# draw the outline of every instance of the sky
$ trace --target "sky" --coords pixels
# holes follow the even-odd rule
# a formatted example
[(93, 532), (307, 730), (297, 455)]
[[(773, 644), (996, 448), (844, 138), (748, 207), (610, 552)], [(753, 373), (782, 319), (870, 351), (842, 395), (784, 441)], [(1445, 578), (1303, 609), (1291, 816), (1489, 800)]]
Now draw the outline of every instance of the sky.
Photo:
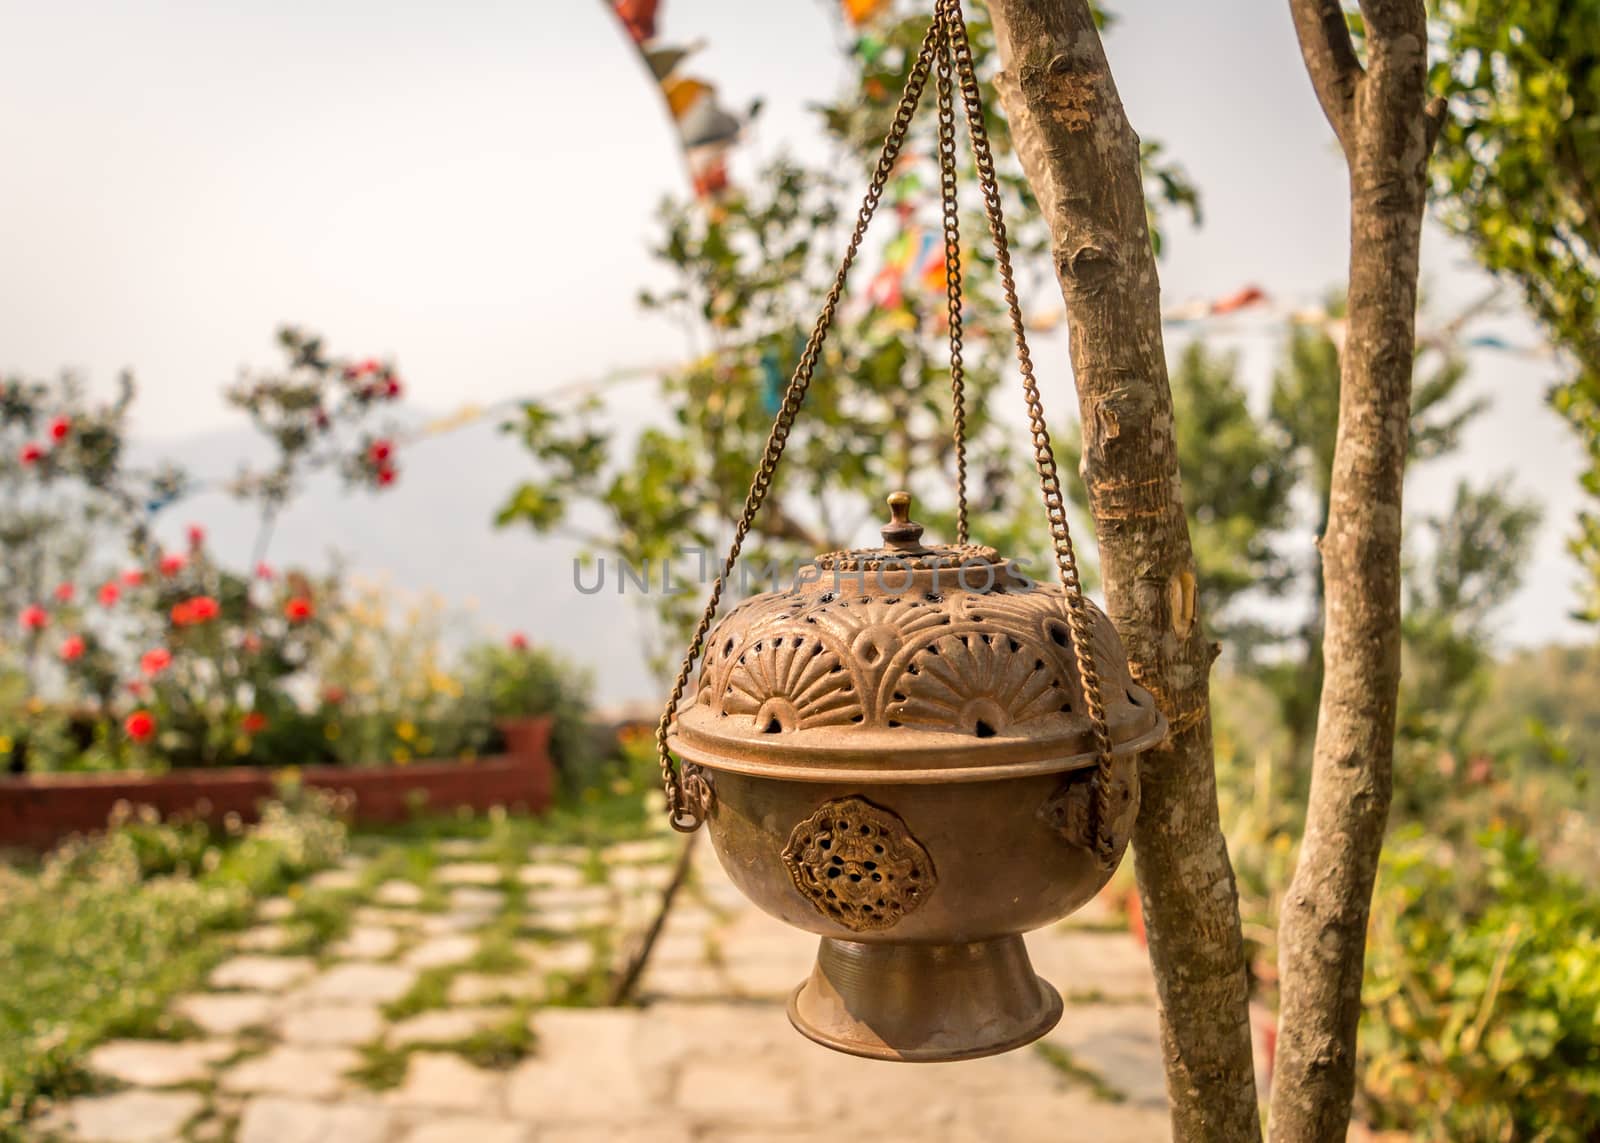
[[(637, 291), (663, 279), (647, 253), (659, 199), (683, 191), (683, 170), (656, 92), (600, 0), (553, 4), (381, 2), (363, 0), (100, 3), (0, 1), (0, 370), (46, 375), (71, 367), (102, 389), (129, 367), (143, 386), (133, 424), (142, 449), (227, 463), (237, 422), (218, 394), (242, 365), (273, 365), (272, 329), (287, 320), (324, 332), (336, 350), (396, 357), (417, 406), (437, 412), (548, 391), (620, 368), (681, 360), (682, 330), (637, 311)], [(1160, 140), (1201, 188), (1206, 216), (1199, 230), (1173, 220), (1160, 270), (1168, 305), (1258, 284), (1288, 305), (1311, 304), (1343, 278), (1347, 235), (1344, 167), (1308, 86), (1283, 3), (1128, 3), (1106, 46), (1131, 119), (1143, 138)], [(1543, 401), (1556, 362), (1487, 352), (1474, 355), (1470, 389), (1493, 402), (1456, 457), (1416, 473), (1406, 491), (1411, 510), (1442, 508), (1457, 477), (1505, 474), (1547, 512), (1526, 585), (1505, 613), (1507, 643), (1579, 637), (1568, 618), (1577, 571), (1561, 549), (1579, 502), (1579, 446)], [(834, 5), (820, 0), (663, 0), (661, 37), (706, 43), (692, 63), (733, 108), (761, 96), (766, 108), (738, 154), (736, 179), (776, 152), (822, 153), (809, 102), (833, 96), (843, 71)], [(356, 531), (309, 512), (288, 542), (306, 550), (338, 548), (358, 567), (389, 569), (399, 582), (480, 596), (491, 624), (549, 624), (552, 640), (582, 649), (583, 633), (440, 560), (414, 560), (373, 536), (415, 534), (422, 506), (445, 503), (452, 479), (475, 491), (458, 514), (487, 524), (496, 493), (484, 476), (434, 464), (442, 488), (405, 490), (363, 506)], [(1424, 290), (1435, 313), (1448, 317), (1489, 287), (1461, 246), (1431, 227), (1424, 249)], [(1263, 398), (1277, 346), (1277, 326), (1244, 319), (1217, 329), (1215, 342), (1239, 350), (1254, 397)], [(1073, 407), (1063, 339), (1040, 339), (1040, 379), (1052, 408)], [(503, 579), (524, 551), (559, 560), (559, 550), (506, 540), (492, 574)], [(1538, 333), (1510, 307), (1491, 327), (1515, 343), (1536, 343)], [(634, 677), (610, 696), (649, 691)]]

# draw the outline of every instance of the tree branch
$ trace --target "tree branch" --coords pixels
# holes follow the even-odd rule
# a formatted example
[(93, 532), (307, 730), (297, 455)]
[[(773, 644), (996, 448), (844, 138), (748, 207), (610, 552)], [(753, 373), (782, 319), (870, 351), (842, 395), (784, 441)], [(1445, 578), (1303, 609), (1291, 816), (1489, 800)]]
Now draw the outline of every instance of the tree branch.
[(1355, 110), (1356, 94), (1365, 75), (1349, 32), (1344, 11), (1339, 0), (1290, 0), (1289, 4), (1303, 59), (1317, 96), (1326, 116), (1342, 144), (1346, 143)]
[[(1351, 228), (1347, 334), (1341, 360), (1340, 406), (1326, 526), (1321, 542), (1325, 590), (1324, 669), (1305, 834), (1279, 923), (1280, 1031), (1270, 1113), (1272, 1136), (1301, 1143), (1342, 1143), (1347, 1134), (1356, 1079), (1356, 1049), (1367, 924), (1390, 803), (1400, 655), (1401, 529), (1403, 480), (1409, 433), (1420, 242), (1435, 108), (1428, 103), (1424, 0), (1365, 0), (1369, 67), (1364, 87), (1340, 137), (1350, 170)], [(1305, 51), (1313, 85), (1321, 88), (1313, 52)]]
[(1146, 224), (1138, 141), (1123, 111), (1087, 0), (990, 0), (1002, 71), (995, 80), (1022, 166), (1050, 229), (1057, 274), (1067, 310), (1083, 437), (1082, 469), (1097, 530), (1109, 614), (1125, 642), (1135, 675), (1156, 697), (1172, 724), (1168, 740), (1140, 760), (1141, 807), (1134, 838), (1137, 872), (1161, 1007), (1163, 1046), (1174, 1133), (1179, 1142), (1210, 1140), (1244, 1143), (1260, 1138), (1247, 1003), (1248, 990), (1235, 882), (1218, 819), (1208, 684), (1213, 652), (1193, 607), (1195, 566), (1183, 505), (1161, 323), (1157, 270)]

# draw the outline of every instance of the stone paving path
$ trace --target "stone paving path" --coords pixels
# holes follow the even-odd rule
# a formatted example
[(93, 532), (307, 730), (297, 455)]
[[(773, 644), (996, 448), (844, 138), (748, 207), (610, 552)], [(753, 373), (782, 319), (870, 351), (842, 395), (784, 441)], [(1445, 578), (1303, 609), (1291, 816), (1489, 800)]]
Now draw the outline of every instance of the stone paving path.
[[(40, 1125), (41, 1137), (81, 1143), (567, 1143), (594, 1140), (640, 1143), (835, 1140), (844, 1132), (872, 1140), (975, 1141), (1077, 1138), (1144, 1143), (1168, 1138), (1151, 979), (1144, 954), (1126, 934), (1094, 927), (1095, 913), (1027, 939), (1037, 969), (1068, 998), (1064, 1021), (1040, 1046), (960, 1065), (901, 1065), (852, 1059), (817, 1047), (788, 1028), (782, 1002), (808, 971), (816, 943), (750, 908), (723, 876), (707, 843), (700, 845), (694, 880), (663, 933), (637, 1009), (580, 1008), (646, 921), (670, 872), (675, 841), (659, 839), (589, 849), (537, 846), (516, 869), (485, 861), (472, 842), (440, 842), (446, 859), (418, 880), (375, 880), (362, 857), (317, 876), (300, 899), (269, 900), (205, 988), (173, 1005), (195, 1035), (178, 1041), (119, 1041), (98, 1047), (89, 1064), (114, 1090), (65, 1103)], [(346, 934), (314, 956), (305, 955), (308, 903), (320, 895), (341, 901), (352, 917)]]

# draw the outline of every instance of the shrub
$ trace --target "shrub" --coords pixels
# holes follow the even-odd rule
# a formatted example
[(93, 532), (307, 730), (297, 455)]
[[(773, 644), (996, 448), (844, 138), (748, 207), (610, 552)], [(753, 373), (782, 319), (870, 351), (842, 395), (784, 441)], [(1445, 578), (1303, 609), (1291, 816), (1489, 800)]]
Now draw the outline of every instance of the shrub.
[(1370, 929), (1365, 999), (1369, 1008), (1361, 1027), (1363, 1113), (1373, 1125), (1411, 1130), (1425, 1137), (1490, 1142), (1522, 1139), (1578, 1143), (1600, 1137), (1600, 894), (1551, 870), (1538, 849), (1519, 830), (1501, 824), (1483, 831), (1470, 842), (1448, 846), (1414, 826), (1395, 837), (1386, 853)]
[(553, 719), (551, 751), (569, 791), (590, 786), (597, 780), (606, 754), (599, 747), (589, 721), (593, 683), (592, 675), (548, 650), (529, 646), (519, 637), (505, 646), (486, 644), (471, 648), (466, 657), (464, 676), (467, 693), (478, 697), (496, 719), (549, 715)]

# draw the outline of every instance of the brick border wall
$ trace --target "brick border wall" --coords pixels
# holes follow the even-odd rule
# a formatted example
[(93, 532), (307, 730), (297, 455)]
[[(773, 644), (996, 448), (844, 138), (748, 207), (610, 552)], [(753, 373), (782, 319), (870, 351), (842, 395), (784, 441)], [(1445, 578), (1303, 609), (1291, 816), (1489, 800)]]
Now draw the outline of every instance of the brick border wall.
[[(104, 774), (47, 774), (0, 778), (0, 845), (44, 850), (71, 834), (101, 829), (118, 803), (152, 807), (164, 817), (175, 814), (199, 814), (216, 823), (231, 812), (253, 821), (259, 803), (273, 796), (273, 772), (257, 768), (241, 767), (178, 771), (156, 775), (125, 772)], [(551, 719), (516, 720), (502, 725), (508, 753), (474, 760), (423, 761), (402, 767), (351, 768), (319, 766), (300, 769), (299, 780), (306, 786), (348, 794), (352, 800), (351, 817), (355, 823), (392, 823), (410, 819), (420, 800), (430, 811), (445, 812), (464, 807), (480, 812), (498, 806), (536, 814), (549, 808), (554, 793), (554, 767), (549, 750)]]

